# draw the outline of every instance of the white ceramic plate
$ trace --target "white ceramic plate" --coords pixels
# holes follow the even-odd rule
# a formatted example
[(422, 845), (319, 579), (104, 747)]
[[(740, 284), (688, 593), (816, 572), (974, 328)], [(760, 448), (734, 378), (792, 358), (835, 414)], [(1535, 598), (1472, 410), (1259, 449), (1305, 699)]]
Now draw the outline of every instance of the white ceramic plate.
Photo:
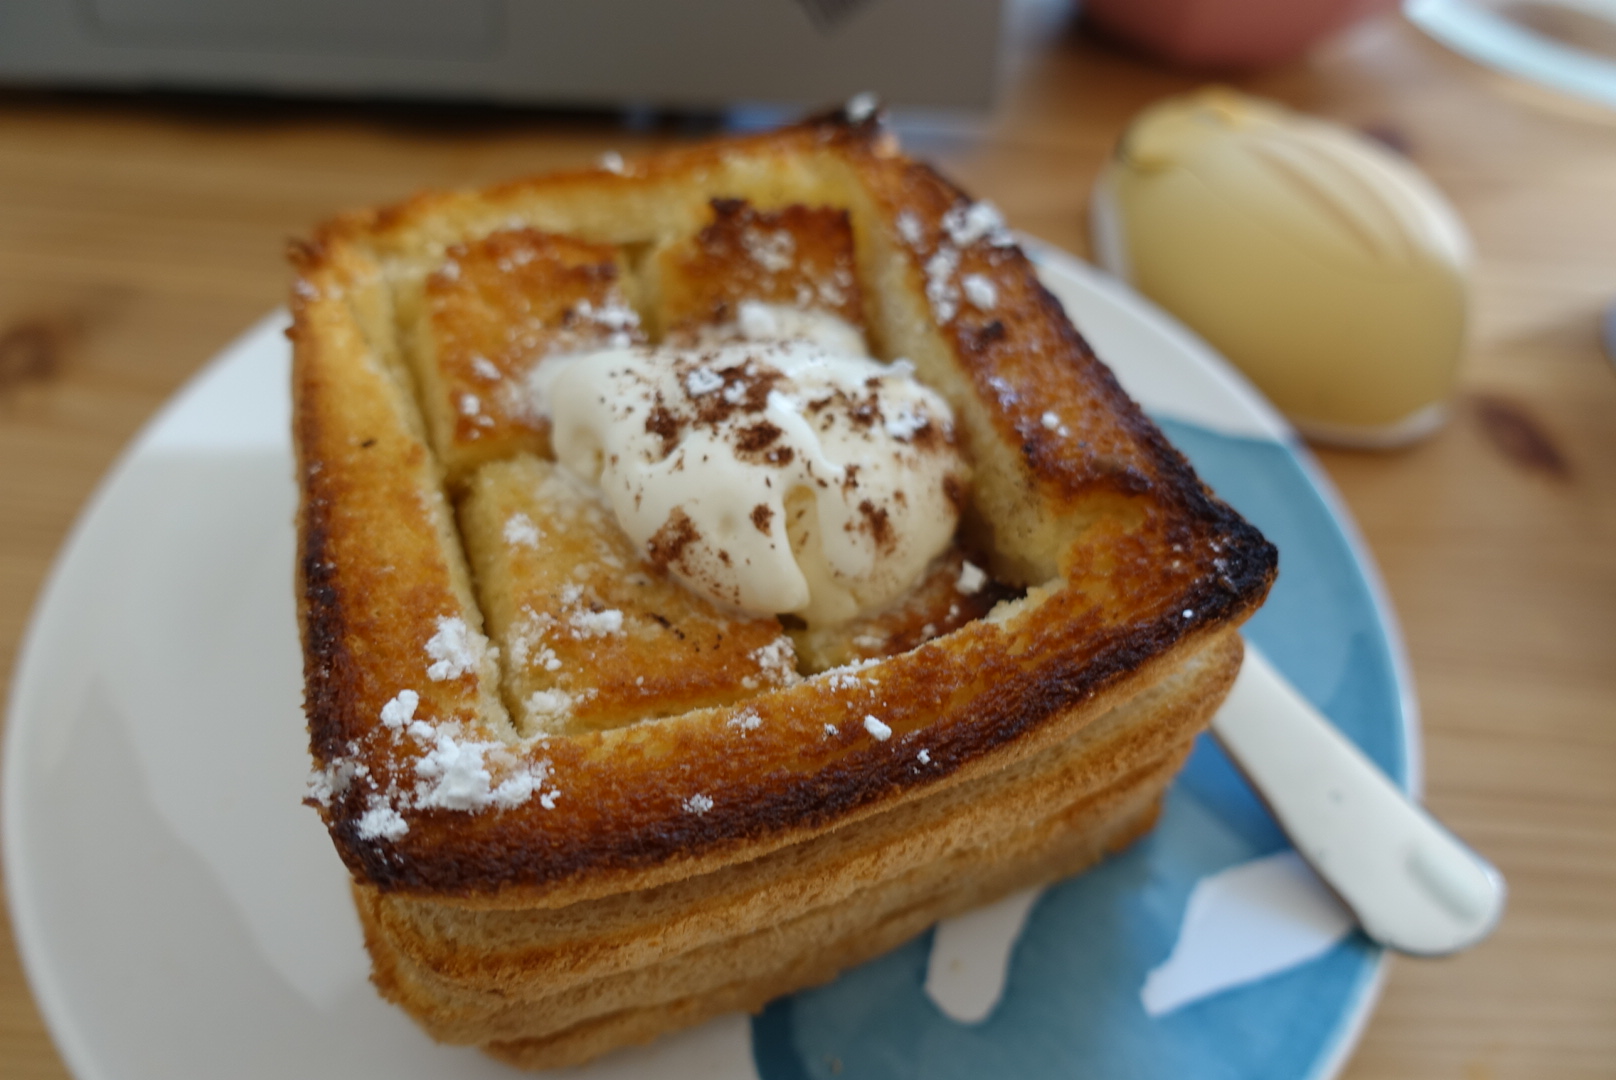
[[(292, 585), (294, 508), (283, 314), (257, 325), (193, 380), (138, 437), (87, 508), (54, 568), (25, 640), (14, 681), (4, 761), (5, 870), (17, 940), (43, 1014), (69, 1067), (80, 1080), (211, 1080), (216, 1077), (387, 1078), (511, 1075), (474, 1051), (435, 1045), (373, 993), (343, 870), (315, 814), (300, 805), (307, 763)], [(1334, 1073), (1372, 1005), (1382, 960), (1363, 939), (1325, 940), (1307, 957), (1253, 982), (1249, 973), (1162, 1016), (1140, 1008), (1141, 984), (1174, 947), (1191, 890), (1214, 875), (1284, 853), (1283, 838), (1215, 750), (1198, 749), (1153, 837), (1093, 873), (1014, 902), (1012, 914), (951, 925), (825, 987), (601, 1063), (590, 1075), (747, 1077), (1044, 1075), (1304, 1078)], [(1031, 245), (1047, 281), (1100, 352), (1221, 492), (1281, 544), (1282, 580), (1250, 631), (1282, 670), (1400, 780), (1416, 776), (1413, 721), (1398, 647), (1367, 562), (1334, 500), (1273, 410), (1203, 344), (1122, 287), (1059, 252)], [(927, 957), (944, 942), (961, 960), (968, 1016), (938, 1006), (951, 991), (927, 983)], [(1246, 919), (1244, 935), (1272, 936), (1272, 924)]]

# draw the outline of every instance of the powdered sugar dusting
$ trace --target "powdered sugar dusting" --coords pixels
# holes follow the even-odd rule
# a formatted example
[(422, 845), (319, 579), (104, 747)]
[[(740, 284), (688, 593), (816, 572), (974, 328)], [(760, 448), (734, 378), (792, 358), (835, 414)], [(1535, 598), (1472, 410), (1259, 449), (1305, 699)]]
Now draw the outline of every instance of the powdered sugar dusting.
[(997, 290), (993, 282), (982, 274), (966, 274), (962, 280), (962, 286), (966, 299), (979, 310), (986, 311), (992, 310), (997, 302)]
[(711, 810), (715, 804), (712, 798), (704, 794), (699, 793), (691, 796), (685, 800), (682, 805), (685, 811), (700, 816)]
[(339, 797), (353, 797), (350, 788), (365, 786), (364, 810), (355, 825), (358, 838), (367, 841), (395, 841), (409, 833), (408, 811), (439, 809), (471, 812), (513, 809), (536, 797), (545, 809), (553, 808), (560, 792), (553, 782), (553, 766), (549, 759), (531, 762), (502, 740), (468, 734), (466, 723), (456, 720), (432, 722), (407, 718), (421, 702), (413, 691), (402, 691), (383, 708), (388, 718), (365, 738), (372, 742), (387, 737), (406, 752), (404, 776), (375, 774), (358, 757), (363, 751), (359, 740), (350, 742), (343, 754), (309, 776), (307, 799), (329, 809)]
[(953, 278), (959, 267), (959, 251), (946, 245), (939, 248), (926, 264), (926, 294), (932, 308), (934, 316), (939, 323), (945, 324), (953, 320), (958, 310), (959, 294)]
[[(1014, 240), (997, 209), (987, 202), (956, 203), (945, 213), (941, 221), (943, 236), (925, 265), (926, 293), (936, 319), (941, 325), (951, 321), (958, 315), (962, 288), (965, 300), (981, 311), (991, 310), (997, 303), (997, 288), (989, 278), (980, 274), (969, 274), (957, 281), (963, 250), (983, 244), (996, 248), (1013, 246)], [(906, 210), (897, 218), (899, 232), (912, 249), (921, 250), (923, 233), (918, 219), (905, 218)]]
[(844, 107), (844, 114), (849, 122), (856, 124), (862, 123), (874, 115), (879, 107), (879, 97), (873, 92), (866, 91), (854, 95), (846, 103)]
[(789, 231), (779, 230), (771, 231), (750, 227), (742, 232), (742, 244), (750, 258), (766, 271), (775, 274), (785, 271), (793, 265), (795, 253), (795, 239)]
[(772, 642), (753, 651), (751, 658), (759, 667), (764, 675), (777, 685), (788, 685), (797, 680), (795, 665), (795, 648), (791, 638), (783, 635)]
[(707, 367), (696, 367), (689, 372), (685, 380), (685, 385), (688, 392), (693, 398), (714, 392), (724, 387), (725, 383), (725, 378)]
[(861, 688), (867, 685), (859, 673), (881, 662), (876, 658), (867, 658), (827, 670), (820, 675), (833, 690), (849, 690)]
[(379, 796), (373, 796), (371, 804), (359, 820), (357, 830), (360, 839), (367, 840), (381, 839), (391, 841), (396, 841), (409, 832), (409, 825), (400, 813)]
[(329, 807), (333, 799), (344, 794), (354, 780), (368, 775), (369, 770), (367, 766), (348, 757), (340, 757), (330, 762), (325, 768), (311, 771), (307, 780), (305, 797), (324, 807)]
[(606, 609), (599, 611), (582, 610), (573, 612), (568, 619), (575, 638), (603, 637), (622, 633), (624, 617), (622, 611), (615, 609)]
[(904, 210), (897, 215), (896, 224), (900, 236), (906, 244), (913, 248), (918, 248), (925, 239), (923, 226), (918, 216), (912, 210)]
[(475, 670), (490, 651), (489, 643), (482, 634), (470, 628), (464, 620), (458, 617), (438, 617), (437, 631), (426, 645), (426, 652), (433, 662), (427, 667), (427, 676), (434, 681), (441, 681), (462, 676)]
[(980, 201), (967, 204), (957, 204), (946, 213), (942, 220), (943, 229), (953, 243), (960, 247), (968, 247), (984, 239), (992, 246), (1005, 247), (1013, 245), (1014, 241), (999, 211), (991, 202)]
[(883, 423), (888, 434), (900, 442), (907, 442), (932, 423), (932, 419), (922, 404), (916, 403), (911, 405), (900, 403), (886, 411)]
[(492, 776), (485, 763), (484, 757), (491, 744), (472, 741), (459, 741), (446, 732), (439, 736), (433, 749), (416, 762), (414, 772), (424, 780), (424, 788), (417, 788), (417, 805), (423, 808), (438, 807), (457, 810), (477, 809), (487, 805), (492, 798)]
[(526, 700), (524, 704), (529, 720), (541, 723), (548, 721), (553, 722), (570, 716), (575, 705), (575, 696), (559, 688), (534, 691)]
[(516, 546), (537, 547), (541, 534), (534, 522), (525, 513), (517, 512), (508, 517), (503, 528), (503, 537), (507, 543)]
[(866, 715), (863, 720), (863, 725), (866, 731), (878, 741), (886, 741), (892, 737), (892, 728), (873, 715)]
[(971, 562), (967, 560), (963, 562), (959, 576), (956, 581), (956, 588), (959, 592), (967, 594), (975, 594), (986, 584), (988, 577), (985, 571)]
[(500, 809), (515, 809), (538, 793), (542, 807), (553, 810), (559, 791), (554, 789), (544, 790), (544, 784), (550, 777), (552, 765), (549, 759), (543, 759), (505, 779), (492, 791), (491, 802)]
[(588, 300), (581, 300), (573, 310), (576, 317), (584, 321), (593, 323), (609, 332), (608, 346), (612, 348), (626, 348), (633, 342), (634, 334), (641, 326), (637, 312), (620, 299), (614, 297), (597, 307)]
[(406, 689), (400, 691), (398, 695), (383, 706), (380, 712), (380, 719), (385, 726), (391, 729), (400, 729), (412, 720), (420, 699), (416, 691)]

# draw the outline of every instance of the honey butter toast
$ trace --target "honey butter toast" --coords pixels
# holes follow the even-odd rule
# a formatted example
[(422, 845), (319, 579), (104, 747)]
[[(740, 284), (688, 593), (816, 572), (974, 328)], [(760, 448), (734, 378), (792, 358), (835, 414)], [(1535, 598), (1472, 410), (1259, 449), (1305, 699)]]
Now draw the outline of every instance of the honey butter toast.
[(822, 981), (977, 903), (1082, 869), (1150, 828), (1164, 790), (1240, 667), (1238, 627), (1263, 600), (1277, 567), (1272, 545), (1206, 489), (1074, 330), (994, 211), (899, 152), (876, 118), (831, 114), (776, 132), (669, 151), (638, 162), (445, 194), (334, 220), (294, 249), (294, 421), (300, 485), (298, 589), (316, 806), (349, 870), (378, 989), (434, 1035), (530, 1068), (569, 1064)]

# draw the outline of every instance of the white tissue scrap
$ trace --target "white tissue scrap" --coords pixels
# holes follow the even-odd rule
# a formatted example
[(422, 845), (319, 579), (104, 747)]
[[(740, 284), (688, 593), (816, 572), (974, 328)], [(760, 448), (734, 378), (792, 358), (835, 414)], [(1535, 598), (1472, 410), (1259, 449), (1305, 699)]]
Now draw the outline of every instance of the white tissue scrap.
[(1295, 852), (1288, 850), (1225, 869), (1200, 880), (1190, 894), (1177, 942), (1165, 962), (1148, 973), (1139, 997), (1147, 1014), (1156, 1018), (1217, 993), (1285, 971), (1323, 955), (1351, 931), (1356, 921)]
[(1020, 938), (1027, 918), (1044, 889), (1034, 887), (1012, 895), (996, 903), (955, 918), (942, 921), (935, 927), (924, 987), (927, 994), (943, 1013), (961, 1024), (976, 1024), (988, 1018), (1001, 998), (1015, 944)]

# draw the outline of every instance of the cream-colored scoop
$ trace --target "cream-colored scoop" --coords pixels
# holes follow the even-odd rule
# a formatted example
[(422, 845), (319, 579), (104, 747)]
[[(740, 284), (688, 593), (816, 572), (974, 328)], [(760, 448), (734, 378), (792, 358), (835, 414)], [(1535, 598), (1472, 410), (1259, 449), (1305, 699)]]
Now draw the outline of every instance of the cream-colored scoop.
[(1092, 203), (1094, 247), (1102, 264), (1180, 318), (1233, 361), (1310, 437), (1358, 445), (1388, 446), (1416, 438), (1439, 425), (1464, 346), (1470, 245), (1461, 223), (1439, 191), (1410, 164), (1353, 132), (1232, 91), (1211, 89), (1154, 105), (1133, 122), (1098, 181)]

